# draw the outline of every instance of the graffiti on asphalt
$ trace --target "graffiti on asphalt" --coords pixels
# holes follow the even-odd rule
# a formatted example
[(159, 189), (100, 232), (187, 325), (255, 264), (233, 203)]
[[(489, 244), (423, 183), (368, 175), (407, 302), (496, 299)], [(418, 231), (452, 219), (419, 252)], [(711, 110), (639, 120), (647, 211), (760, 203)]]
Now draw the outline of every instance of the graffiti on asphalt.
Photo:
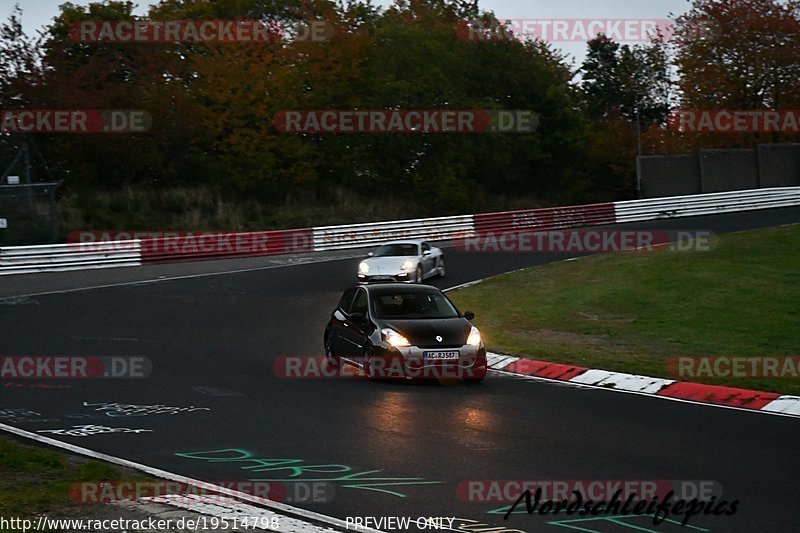
[(525, 530), (515, 529), (511, 529), (503, 527), (493, 526), (487, 523), (465, 518), (454, 518), (454, 524), (448, 529), (451, 531), (458, 531), (472, 533), (525, 533)]
[(168, 406), (160, 404), (156, 405), (139, 405), (119, 403), (91, 403), (83, 401), (83, 406), (88, 407), (95, 407), (94, 411), (102, 411), (106, 416), (113, 417), (132, 417), (163, 414), (174, 415), (180, 413), (202, 410), (210, 411), (211, 408), (190, 406), (188, 407), (180, 407)]
[(59, 419), (49, 418), (40, 418), (44, 415), (40, 413), (26, 408), (19, 408), (15, 409), (0, 409), (0, 422), (14, 423), (35, 422), (55, 422)]
[[(417, 477), (373, 477), (372, 474), (379, 474), (383, 470), (372, 470), (356, 471), (350, 466), (342, 464), (309, 464), (302, 459), (270, 458), (259, 458), (249, 451), (241, 449), (219, 449), (207, 451), (175, 453), (176, 456), (213, 463), (244, 463), (240, 468), (254, 473), (269, 472), (285, 472), (283, 476), (250, 479), (254, 481), (275, 481), (286, 482), (301, 481), (305, 482), (318, 481), (338, 483), (344, 488), (356, 489), (380, 492), (403, 498), (407, 495), (398, 491), (397, 486), (442, 484), (442, 481), (430, 481)], [(334, 474), (331, 478), (320, 474)], [(392, 486), (395, 490), (387, 488)], [(315, 477), (305, 477), (310, 475)]]
[(89, 424), (90, 425), (75, 425), (70, 429), (58, 429), (38, 430), (37, 433), (48, 433), (65, 436), (82, 437), (106, 433), (138, 433), (154, 431), (147, 429), (136, 429), (113, 427)]
[(668, 523), (674, 525), (667, 530), (697, 532), (702, 533), (709, 533), (711, 530), (689, 524), (682, 526), (680, 522), (672, 519), (665, 519), (657, 530), (652, 524), (652, 520), (643, 515), (617, 515), (619, 516), (595, 517), (563, 520), (547, 522), (547, 524), (585, 533), (602, 533), (610, 528), (616, 531), (627, 530), (633, 532), (660, 533), (667, 531), (665, 524)]
[[(634, 531), (642, 531), (652, 533), (659, 533), (667, 527), (665, 523), (672, 524), (684, 530), (702, 533), (707, 533), (711, 530), (689, 524), (683, 525), (678, 521), (668, 518), (664, 519), (658, 530), (652, 524), (653, 515), (637, 515), (619, 515), (559, 520), (547, 522), (547, 524), (577, 531), (592, 533), (601, 533), (609, 527), (614, 528), (620, 527)], [(513, 505), (506, 505), (490, 511), (486, 514), (499, 515), (506, 515)], [(526, 509), (514, 509), (511, 514), (528, 514)]]

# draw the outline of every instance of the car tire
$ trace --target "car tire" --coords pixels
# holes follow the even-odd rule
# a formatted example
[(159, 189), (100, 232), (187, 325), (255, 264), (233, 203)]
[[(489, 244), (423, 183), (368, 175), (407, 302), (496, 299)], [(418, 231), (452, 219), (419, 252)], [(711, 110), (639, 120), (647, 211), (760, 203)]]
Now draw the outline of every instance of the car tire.
[(424, 281), (422, 268), (421, 265), (418, 265), (416, 270), (415, 279), (415, 283), (421, 284)]
[(326, 361), (327, 364), (334, 367), (339, 366), (339, 361), (337, 357), (333, 354), (332, 349), (331, 332), (326, 332), (324, 339), (324, 346)]
[(444, 256), (439, 257), (438, 266), (438, 276), (441, 278), (445, 277), (445, 269)]
[(481, 383), (485, 378), (487, 374), (487, 368), (483, 367), (482, 371), (474, 373), (474, 375), (471, 371), (468, 375), (463, 378), (463, 381), (468, 385), (475, 385)]

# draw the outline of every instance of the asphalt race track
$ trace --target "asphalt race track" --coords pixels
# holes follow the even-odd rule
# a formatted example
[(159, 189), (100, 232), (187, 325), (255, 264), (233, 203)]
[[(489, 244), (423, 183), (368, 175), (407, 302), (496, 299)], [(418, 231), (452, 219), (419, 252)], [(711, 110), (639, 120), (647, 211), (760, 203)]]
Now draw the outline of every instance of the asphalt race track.
[[(208, 481), (257, 479), (299, 481), (328, 480), (335, 489), (334, 502), (294, 504), (337, 518), (374, 516), (455, 517), (454, 531), (742, 531), (799, 532), (800, 420), (550, 383), (488, 377), (482, 385), (374, 382), (363, 379), (280, 379), (273, 374), (273, 362), (280, 356), (321, 356), (323, 327), (342, 290), (355, 282), (356, 259), (351, 258), (234, 273), (34, 295), (46, 274), (1, 277), (0, 296), (16, 295), (0, 302), (0, 342), (2, 355), (60, 355), (145, 356), (153, 362), (152, 375), (145, 379), (0, 382), (0, 410), (29, 409), (41, 415), (0, 421), (33, 432), (90, 424), (149, 431), (75, 436), (40, 434), (154, 467)], [(734, 516), (694, 516), (686, 529), (667, 521), (656, 527), (650, 517), (591, 517), (515, 514), (505, 521), (498, 502), (466, 502), (456, 494), (460, 480), (710, 480), (722, 486), (721, 500), (740, 500)], [(432, 283), (444, 288), (487, 276), (566, 257), (540, 254), (468, 254), (445, 248), (448, 276)], [(636, 228), (703, 229), (721, 232), (800, 222), (800, 207), (636, 224)], [(161, 405), (188, 408), (178, 412), (131, 417), (102, 404)], [(93, 278), (110, 274), (76, 272), (58, 275), (62, 289), (95, 285)], [(115, 270), (115, 282), (139, 281), (165, 266)], [(270, 258), (224, 262), (235, 270), (237, 264), (269, 264)], [(195, 265), (168, 265), (173, 276), (199, 267)]]

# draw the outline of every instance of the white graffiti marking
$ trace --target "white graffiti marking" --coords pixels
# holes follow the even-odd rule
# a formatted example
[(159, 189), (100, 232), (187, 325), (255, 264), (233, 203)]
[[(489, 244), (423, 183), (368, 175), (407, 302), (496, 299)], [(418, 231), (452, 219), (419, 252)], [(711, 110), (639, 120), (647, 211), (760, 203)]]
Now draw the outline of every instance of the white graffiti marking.
[(80, 437), (106, 433), (135, 433), (150, 432), (153, 430), (143, 429), (117, 428), (90, 424), (88, 425), (78, 425), (72, 426), (72, 429), (58, 429), (38, 430), (39, 433), (50, 433), (58, 435)]
[(108, 417), (128, 417), (154, 415), (164, 414), (173, 415), (180, 413), (201, 410), (205, 410), (210, 411), (211, 408), (190, 406), (188, 407), (177, 407), (162, 405), (140, 405), (116, 403), (92, 403), (84, 402), (83, 405), (87, 407), (96, 407), (95, 411), (103, 411)]

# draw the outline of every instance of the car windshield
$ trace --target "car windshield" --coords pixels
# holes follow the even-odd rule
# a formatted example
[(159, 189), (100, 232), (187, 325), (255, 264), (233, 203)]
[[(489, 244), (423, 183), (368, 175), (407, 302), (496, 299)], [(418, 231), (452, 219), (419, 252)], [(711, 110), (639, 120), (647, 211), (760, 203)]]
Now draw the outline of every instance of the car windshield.
[(458, 312), (446, 297), (439, 293), (430, 291), (410, 292), (391, 291), (374, 293), (373, 302), (377, 318), (411, 319), (431, 319), (454, 318), (459, 316)]
[(418, 255), (418, 245), (411, 243), (398, 243), (394, 244), (388, 244), (380, 246), (373, 255), (375, 257), (400, 256), (414, 256)]

